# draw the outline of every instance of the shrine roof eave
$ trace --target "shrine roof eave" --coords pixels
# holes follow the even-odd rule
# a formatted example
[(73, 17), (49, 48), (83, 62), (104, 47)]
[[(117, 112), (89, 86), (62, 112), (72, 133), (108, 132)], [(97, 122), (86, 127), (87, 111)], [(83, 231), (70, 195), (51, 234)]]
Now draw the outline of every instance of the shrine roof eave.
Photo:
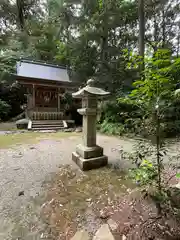
[(79, 82), (69, 81), (58, 81), (50, 79), (49, 80), (47, 79), (34, 78), (30, 77), (26, 77), (14, 74), (13, 76), (15, 77), (16, 81), (18, 81), (20, 83), (26, 84), (30, 84), (34, 83), (32, 84), (41, 83), (43, 86), (43, 83), (56, 85), (56, 86), (60, 85), (73, 86), (78, 86), (76, 87), (80, 86), (80, 83)]
[(90, 94), (99, 97), (97, 98), (102, 98), (110, 95), (110, 92), (107, 92), (102, 89), (94, 87), (87, 86), (74, 93), (71, 95), (75, 98), (81, 98), (87, 94), (89, 93)]

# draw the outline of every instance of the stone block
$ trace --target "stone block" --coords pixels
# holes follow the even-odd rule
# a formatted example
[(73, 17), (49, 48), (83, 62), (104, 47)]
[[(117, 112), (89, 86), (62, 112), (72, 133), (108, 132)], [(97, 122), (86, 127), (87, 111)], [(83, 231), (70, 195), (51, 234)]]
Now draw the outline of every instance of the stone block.
[(21, 119), (17, 121), (16, 120), (16, 125), (18, 129), (28, 129), (28, 127), (29, 119)]
[(77, 232), (76, 233), (73, 238), (70, 239), (72, 240), (89, 240), (90, 239), (88, 233), (86, 231), (82, 230)]
[(107, 222), (111, 230), (114, 231), (118, 229), (118, 225), (114, 220), (110, 219), (107, 221)]
[(107, 165), (108, 161), (108, 157), (103, 155), (103, 156), (87, 159), (82, 158), (80, 155), (75, 152), (73, 152), (72, 155), (72, 160), (79, 166), (81, 170), (86, 171), (99, 168)]
[(103, 156), (103, 148), (99, 146), (90, 147), (86, 147), (82, 145), (78, 145), (76, 149), (77, 154), (81, 156), (84, 159), (96, 158), (97, 157)]
[(93, 240), (114, 240), (114, 238), (108, 226), (108, 224), (105, 224), (101, 226), (99, 230), (98, 230), (93, 238)]

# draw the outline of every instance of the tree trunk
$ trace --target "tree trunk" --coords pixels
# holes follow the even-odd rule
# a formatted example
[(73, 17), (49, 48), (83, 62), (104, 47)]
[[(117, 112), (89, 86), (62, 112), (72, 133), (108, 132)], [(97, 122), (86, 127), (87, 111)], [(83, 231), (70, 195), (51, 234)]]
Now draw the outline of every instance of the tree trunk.
[(107, 54), (108, 40), (107, 35), (106, 37), (105, 35), (101, 37), (101, 42), (102, 40), (101, 45), (101, 61), (103, 66), (107, 64), (108, 57)]
[(101, 9), (100, 13), (103, 15), (102, 19), (101, 34), (101, 38), (100, 49), (101, 47), (100, 57), (99, 74), (100, 74), (99, 79), (100, 83), (103, 84), (101, 83), (105, 84), (104, 86), (105, 90), (107, 86), (108, 72), (108, 30), (107, 25), (108, 27), (107, 16), (107, 1), (103, 1), (103, 12)]
[(145, 17), (144, 4), (144, 0), (139, 0), (139, 7), (138, 5), (139, 13), (139, 54), (142, 60), (140, 66), (140, 73), (141, 75), (144, 69), (144, 60), (145, 44)]
[(72, 42), (72, 38), (70, 28), (69, 30), (70, 24), (70, 17), (67, 10), (67, 12), (66, 12), (65, 10), (65, 25), (64, 23), (65, 29), (65, 36), (67, 43), (67, 54), (68, 58), (67, 61), (67, 65), (69, 68), (71, 64), (70, 63), (70, 54), (71, 56), (70, 46)]
[(156, 18), (156, 14), (154, 17), (154, 45), (155, 43), (154, 48), (154, 52), (158, 51), (157, 50), (158, 38), (158, 26)]
[(180, 36), (178, 36), (177, 51), (177, 59), (179, 57), (180, 45)]
[[(157, 174), (158, 172), (157, 187), (159, 196), (162, 196), (162, 186), (161, 171), (161, 167), (160, 150), (161, 143), (160, 136), (160, 121), (159, 114), (160, 116), (159, 109), (159, 101), (158, 104), (158, 108), (156, 112), (156, 149), (157, 153), (156, 151), (157, 157)], [(162, 204), (158, 201), (156, 205), (158, 211), (158, 215), (160, 215), (162, 211), (161, 205)]]
[(180, 28), (180, 23), (179, 25), (179, 29), (177, 39), (177, 59), (179, 57), (180, 45), (180, 32), (179, 34)]
[(162, 11), (162, 46), (164, 49), (166, 42), (166, 29), (165, 16), (164, 5), (162, 5), (163, 10)]
[(19, 24), (19, 28), (21, 32), (21, 33), (19, 37), (20, 37), (20, 41), (22, 42), (23, 49), (26, 50), (28, 45), (28, 33), (26, 28), (25, 30), (25, 23), (24, 8), (24, 2), (25, 4), (24, 0), (16, 0), (17, 12), (17, 16)]
[(23, 33), (24, 29), (24, 24), (25, 26), (24, 19), (24, 5), (23, 0), (16, 0), (17, 12), (18, 20), (20, 28), (20, 29)]
[(104, 13), (102, 25), (102, 29), (101, 44), (101, 60), (103, 65), (106, 65), (108, 57), (107, 55), (108, 41), (108, 33), (107, 24), (108, 26), (107, 19), (107, 15), (106, 17), (107, 11), (107, 1), (104, 1), (103, 5)]

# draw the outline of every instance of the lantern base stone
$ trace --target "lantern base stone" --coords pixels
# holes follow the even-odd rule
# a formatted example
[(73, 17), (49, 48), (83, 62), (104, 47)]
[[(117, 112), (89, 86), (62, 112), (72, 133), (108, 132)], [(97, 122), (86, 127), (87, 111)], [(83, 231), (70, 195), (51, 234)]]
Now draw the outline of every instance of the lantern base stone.
[(97, 145), (92, 147), (88, 147), (84, 146), (81, 144), (77, 146), (76, 149), (76, 153), (81, 156), (81, 157), (85, 159), (89, 159), (103, 156), (103, 148)]
[(78, 153), (74, 152), (72, 154), (72, 160), (79, 166), (81, 170), (86, 171), (99, 168), (107, 165), (108, 164), (108, 160), (107, 156), (102, 156), (86, 159), (82, 158)]

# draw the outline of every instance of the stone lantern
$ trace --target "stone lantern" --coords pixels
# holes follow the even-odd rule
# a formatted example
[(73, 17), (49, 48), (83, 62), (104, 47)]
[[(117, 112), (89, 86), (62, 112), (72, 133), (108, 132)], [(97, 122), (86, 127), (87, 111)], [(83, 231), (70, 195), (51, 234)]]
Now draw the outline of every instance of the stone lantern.
[(87, 86), (81, 89), (77, 92), (71, 95), (75, 98), (81, 98), (82, 100), (82, 108), (77, 110), (83, 117), (83, 143), (77, 146), (76, 151), (77, 152), (73, 152), (72, 157), (73, 161), (84, 171), (93, 169), (101, 167), (107, 165), (108, 161), (107, 156), (103, 156), (103, 148), (97, 145), (96, 144), (96, 119), (98, 112), (97, 106), (98, 100), (99, 99), (104, 97), (110, 94), (110, 93), (103, 90), (99, 88), (97, 88), (93, 86), (94, 82), (95, 81), (91, 79), (87, 81)]

